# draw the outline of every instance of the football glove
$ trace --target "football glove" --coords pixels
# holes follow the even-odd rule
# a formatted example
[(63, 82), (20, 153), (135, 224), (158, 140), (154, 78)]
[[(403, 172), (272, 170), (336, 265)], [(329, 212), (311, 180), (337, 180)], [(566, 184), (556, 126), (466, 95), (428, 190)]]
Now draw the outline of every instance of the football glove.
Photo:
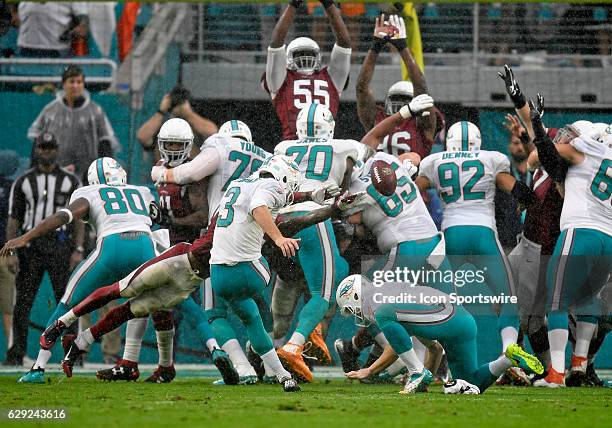
[(390, 43), (400, 51), (406, 48), (406, 30), (404, 18), (398, 15), (391, 15), (389, 18), (389, 24), (394, 27), (398, 30), (389, 40), (389, 44)]
[(320, 205), (324, 205), (325, 200), (337, 197), (342, 193), (339, 188), (335, 183), (331, 183), (327, 185), (315, 190), (311, 192), (311, 199), (315, 202)]
[(151, 173), (151, 177), (156, 186), (160, 186), (158, 185), (165, 183), (166, 177), (167, 168), (164, 166), (157, 166), (157, 165), (152, 167)]
[(427, 94), (422, 94), (413, 98), (408, 105), (404, 105), (399, 112), (403, 119), (408, 119), (416, 115), (426, 116), (430, 114), (426, 110), (434, 106), (434, 101), (432, 97)]
[(544, 99), (542, 95), (538, 93), (537, 95), (536, 104), (531, 100), (529, 101), (530, 113), (530, 117), (536, 141), (543, 141), (547, 136), (546, 130), (543, 124), (541, 119), (544, 113)]
[(516, 109), (520, 109), (526, 104), (526, 100), (514, 76), (512, 69), (508, 65), (504, 65), (504, 73), (498, 71), (498, 76), (505, 82), (506, 90)]
[(364, 190), (353, 194), (350, 194), (347, 192), (337, 198), (334, 204), (334, 209), (336, 216), (342, 216), (352, 214), (363, 209), (367, 205), (368, 201), (367, 194)]
[(172, 225), (172, 220), (167, 211), (159, 207), (155, 202), (151, 202), (149, 206), (149, 216), (154, 224), (158, 224), (159, 226), (166, 227)]

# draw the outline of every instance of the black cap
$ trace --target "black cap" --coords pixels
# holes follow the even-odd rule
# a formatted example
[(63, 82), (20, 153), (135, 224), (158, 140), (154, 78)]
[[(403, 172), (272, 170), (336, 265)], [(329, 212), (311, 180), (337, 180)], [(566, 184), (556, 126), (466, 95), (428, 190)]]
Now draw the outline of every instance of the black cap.
[(53, 134), (49, 132), (44, 132), (37, 137), (36, 136), (35, 145), (38, 147), (49, 149), (57, 148), (58, 144), (57, 140)]

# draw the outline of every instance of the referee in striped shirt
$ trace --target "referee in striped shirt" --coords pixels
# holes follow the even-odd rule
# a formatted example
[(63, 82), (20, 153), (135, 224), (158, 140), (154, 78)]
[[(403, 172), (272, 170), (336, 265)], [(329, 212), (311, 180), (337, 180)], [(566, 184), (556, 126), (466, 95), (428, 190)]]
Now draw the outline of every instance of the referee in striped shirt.
[[(82, 222), (76, 222), (31, 242), (28, 246), (18, 251), (19, 270), (16, 280), (16, 302), (13, 319), (13, 344), (7, 352), (5, 364), (12, 365), (22, 365), (27, 348), (27, 340), (30, 312), (44, 274), (48, 272), (53, 288), (56, 302), (60, 301), (69, 278), (70, 272), (83, 257), (84, 226)], [(58, 142), (51, 133), (43, 133), (35, 139), (33, 167), (16, 179), (11, 188), (9, 204), (9, 218), (7, 226), (7, 240), (16, 238), (20, 232), (24, 233), (32, 229), (45, 218), (68, 205), (71, 194), (81, 185), (76, 176), (59, 167), (56, 161), (58, 154)]]

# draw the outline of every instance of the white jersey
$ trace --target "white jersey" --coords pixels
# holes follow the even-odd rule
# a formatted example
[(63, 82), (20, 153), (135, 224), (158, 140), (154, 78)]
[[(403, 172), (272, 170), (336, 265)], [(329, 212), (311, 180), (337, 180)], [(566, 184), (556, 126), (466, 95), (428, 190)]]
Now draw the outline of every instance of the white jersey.
[[(356, 164), (360, 154), (358, 147), (362, 144), (354, 140), (322, 139), (307, 138), (303, 140), (289, 140), (279, 143), (275, 148), (274, 153), (292, 157), (299, 166), (303, 176), (299, 191), (306, 192), (311, 191), (331, 183), (341, 186), (347, 167), (347, 159), (352, 159)], [(285, 212), (308, 211), (321, 207), (314, 202), (305, 202), (289, 206)]]
[(151, 221), (149, 217), (149, 205), (155, 199), (148, 187), (128, 185), (120, 186), (98, 185), (92, 185), (78, 188), (71, 196), (70, 203), (82, 198), (86, 199), (90, 204), (87, 222), (96, 230), (98, 242), (103, 238), (109, 235), (124, 232), (135, 231), (150, 232)]
[(217, 209), (220, 201), (224, 193), (228, 188), (230, 183), (237, 179), (246, 178), (258, 169), (266, 158), (270, 157), (271, 154), (252, 143), (247, 142), (240, 139), (218, 134), (215, 134), (207, 139), (201, 150), (212, 149), (218, 151), (220, 162), (215, 172), (210, 177), (207, 190), (207, 199), (209, 211), (209, 220)]
[(264, 241), (264, 231), (255, 220), (251, 214), (254, 209), (261, 206), (267, 206), (271, 211), (273, 218), (276, 218), (279, 209), (285, 206), (287, 202), (284, 186), (279, 182), (270, 178), (248, 178), (234, 181), (224, 194), (220, 202), (211, 253), (210, 264), (232, 264), (257, 260), (261, 257), (261, 251)]
[(500, 152), (480, 150), (476, 151), (442, 152), (429, 155), (420, 164), (419, 175), (427, 178), (439, 192), (444, 206), (442, 229), (459, 225), (469, 225), (486, 226), (496, 231), (494, 198), (496, 190), (496, 175), (502, 172), (510, 173), (510, 163), (508, 158)]
[(585, 157), (583, 162), (578, 165), (570, 165), (565, 180), (565, 197), (560, 222), (561, 230), (572, 228), (587, 228), (597, 230), (612, 236), (612, 145), (585, 138), (574, 139), (570, 144), (577, 150), (583, 153)]
[(386, 253), (402, 242), (424, 239), (432, 237), (438, 233), (437, 229), (426, 207), (418, 189), (412, 180), (406, 167), (402, 165), (396, 157), (386, 153), (379, 152), (366, 162), (365, 171), (369, 171), (373, 162), (377, 160), (382, 160), (390, 164), (395, 171), (397, 178), (397, 187), (395, 193), (388, 197), (382, 195), (374, 189), (369, 174), (363, 176), (359, 179), (352, 182), (350, 188), (350, 193), (366, 191), (370, 202), (362, 212), (362, 223), (376, 235), (378, 247), (381, 251)]

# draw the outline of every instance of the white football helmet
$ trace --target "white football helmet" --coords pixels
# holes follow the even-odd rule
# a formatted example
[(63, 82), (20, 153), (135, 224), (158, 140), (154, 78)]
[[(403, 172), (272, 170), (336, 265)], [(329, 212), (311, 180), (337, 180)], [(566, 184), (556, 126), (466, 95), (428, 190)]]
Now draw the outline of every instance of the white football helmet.
[(355, 274), (357, 275), (351, 275), (342, 280), (337, 288), (336, 297), (336, 301), (340, 309), (341, 316), (347, 317), (353, 315), (357, 325), (365, 325), (365, 321), (362, 309), (362, 284), (370, 281), (367, 278), (361, 275)]
[(113, 186), (122, 186), (127, 184), (127, 173), (115, 159), (108, 157), (103, 157), (95, 160), (91, 163), (88, 169), (87, 177), (89, 185), (97, 185), (99, 184)]
[(594, 127), (598, 130), (598, 136), (597, 140), (603, 143), (612, 145), (612, 124), (602, 123), (594, 123)]
[(408, 81), (399, 81), (392, 85), (389, 89), (386, 96), (384, 109), (387, 115), (392, 115), (398, 112), (402, 106), (409, 104), (414, 96), (414, 90), (412, 82)]
[[(166, 121), (162, 126), (157, 136), (159, 150), (162, 158), (171, 168), (179, 165), (187, 159), (193, 146), (194, 136), (193, 132), (188, 122), (179, 118), (173, 118)], [(182, 144), (180, 149), (171, 150), (165, 145), (178, 143)]]
[(288, 205), (293, 201), (293, 193), (299, 189), (301, 178), (301, 172), (297, 163), (294, 162), (292, 158), (285, 155), (275, 155), (266, 159), (255, 174), (259, 177), (263, 171), (269, 173), (274, 177), (274, 179), (284, 184), (287, 194)]
[(570, 142), (581, 135), (593, 139), (597, 139), (599, 132), (592, 122), (585, 120), (580, 120), (574, 122), (559, 129), (553, 141), (556, 144), (566, 144)]
[(321, 55), (319, 46), (315, 41), (307, 37), (298, 37), (289, 43), (286, 53), (287, 69), (305, 74), (311, 74), (321, 68)]
[(229, 120), (222, 125), (219, 129), (218, 133), (223, 135), (227, 135), (233, 137), (241, 139), (248, 142), (252, 143), (252, 136), (251, 132), (249, 128), (244, 122), (237, 120)]
[(446, 151), (478, 151), (481, 147), (481, 134), (479, 128), (473, 123), (466, 121), (462, 121), (454, 124), (448, 129), (446, 137)]
[(306, 105), (298, 114), (296, 121), (296, 132), (299, 139), (314, 138), (328, 140), (332, 139), (334, 134), (335, 122), (334, 118), (330, 110), (323, 105), (316, 103)]

